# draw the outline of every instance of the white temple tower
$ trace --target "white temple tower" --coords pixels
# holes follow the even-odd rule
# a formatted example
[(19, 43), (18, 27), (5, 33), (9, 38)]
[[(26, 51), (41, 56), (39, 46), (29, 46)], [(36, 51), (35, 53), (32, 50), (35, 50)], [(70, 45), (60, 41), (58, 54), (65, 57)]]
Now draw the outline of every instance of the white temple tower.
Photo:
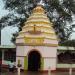
[(44, 70), (42, 71), (48, 70), (49, 67), (51, 67), (51, 70), (56, 70), (57, 58), (57, 49), (58, 43), (56, 35), (54, 29), (52, 28), (52, 24), (49, 20), (47, 16), (43, 7), (39, 5), (33, 9), (32, 13), (28, 19), (24, 24), (25, 24), (24, 27), (23, 27), (21, 32), (19, 32), (19, 35), (16, 39), (16, 46), (17, 44), (16, 51), (16, 62), (17, 64), (19, 59), (20, 60), (22, 65), (22, 69), (29, 70)]

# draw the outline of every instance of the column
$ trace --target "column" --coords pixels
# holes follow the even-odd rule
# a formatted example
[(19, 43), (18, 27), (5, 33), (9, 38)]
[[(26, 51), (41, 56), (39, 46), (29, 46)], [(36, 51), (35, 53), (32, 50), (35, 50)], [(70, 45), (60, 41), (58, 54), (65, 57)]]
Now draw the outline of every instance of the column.
[(2, 49), (2, 63), (5, 63), (3, 62), (4, 60), (4, 49)]

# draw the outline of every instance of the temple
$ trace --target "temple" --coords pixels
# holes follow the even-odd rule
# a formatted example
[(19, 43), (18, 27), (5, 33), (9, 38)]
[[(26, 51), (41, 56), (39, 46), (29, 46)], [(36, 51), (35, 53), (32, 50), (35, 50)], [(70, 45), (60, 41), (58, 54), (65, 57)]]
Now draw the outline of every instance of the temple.
[(22, 69), (32, 71), (32, 70), (35, 71), (39, 71), (39, 70), (41, 71), (48, 70), (50, 66), (51, 71), (52, 70), (56, 70), (57, 57), (57, 53), (58, 41), (57, 37), (55, 33), (55, 31), (52, 26), (54, 25), (52, 24), (47, 16), (46, 12), (42, 6), (41, 5), (37, 5), (32, 11), (32, 13), (24, 24), (23, 29), (22, 27), (22, 31), (19, 32), (19, 36), (16, 39), (16, 64), (18, 64), (19, 59), (20, 61), (20, 62), (22, 65)]

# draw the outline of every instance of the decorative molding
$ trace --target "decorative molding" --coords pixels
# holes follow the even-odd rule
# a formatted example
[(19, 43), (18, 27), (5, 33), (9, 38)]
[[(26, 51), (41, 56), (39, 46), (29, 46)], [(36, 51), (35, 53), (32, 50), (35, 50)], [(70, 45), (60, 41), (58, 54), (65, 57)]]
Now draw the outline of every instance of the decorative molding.
[(26, 44), (27, 43), (35, 43), (39, 44), (42, 43), (40, 44), (44, 43), (44, 38), (39, 37), (41, 38), (34, 38), (30, 37), (32, 38), (28, 37), (26, 37), (24, 39)]
[[(50, 34), (56, 35), (55, 34), (54, 32), (47, 32), (41, 31), (41, 33)], [(20, 32), (18, 33), (20, 34), (28, 33), (28, 32), (29, 31), (22, 31)], [(34, 31), (32, 30), (28, 30), (30, 31)]]
[[(57, 41), (57, 38), (51, 38), (41, 37), (42, 38), (44, 39), (55, 40)], [(26, 37), (24, 36), (22, 37), (17, 37), (17, 39), (24, 39)], [(37, 37), (29, 37), (25, 36), (28, 38), (41, 38), (39, 37), (41, 36)]]
[(46, 17), (31, 17), (29, 18), (28, 19), (28, 20), (37, 19), (43, 19), (46, 20), (44, 19), (50, 20)]
[(37, 22), (26, 22), (25, 25), (28, 24), (50, 24), (50, 22), (46, 22), (42, 21), (41, 22), (37, 21), (39, 22), (35, 21)]
[(47, 43), (43, 44), (45, 43), (40, 44), (34, 43), (16, 43), (17, 46), (44, 46), (53, 47), (57, 47), (59, 45), (57, 44), (49, 44)]
[[(53, 28), (52, 27), (42, 26), (38, 25), (40, 26), (36, 25), (36, 29), (40, 27), (40, 29), (43, 28), (47, 29), (51, 29), (53, 32)], [(34, 26), (25, 26), (21, 29), (30, 28), (34, 28)]]

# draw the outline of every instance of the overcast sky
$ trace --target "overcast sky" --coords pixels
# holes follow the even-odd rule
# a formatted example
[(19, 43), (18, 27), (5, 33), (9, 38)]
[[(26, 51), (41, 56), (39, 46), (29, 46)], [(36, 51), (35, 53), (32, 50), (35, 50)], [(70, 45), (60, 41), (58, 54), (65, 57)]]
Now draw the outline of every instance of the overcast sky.
[(18, 27), (8, 26), (4, 28), (3, 28), (1, 32), (1, 45), (13, 45), (12, 41), (11, 43), (12, 34), (16, 32), (18, 32)]
[(8, 12), (7, 10), (4, 10), (4, 5), (3, 0), (0, 0), (0, 18), (5, 15), (9, 13)]

